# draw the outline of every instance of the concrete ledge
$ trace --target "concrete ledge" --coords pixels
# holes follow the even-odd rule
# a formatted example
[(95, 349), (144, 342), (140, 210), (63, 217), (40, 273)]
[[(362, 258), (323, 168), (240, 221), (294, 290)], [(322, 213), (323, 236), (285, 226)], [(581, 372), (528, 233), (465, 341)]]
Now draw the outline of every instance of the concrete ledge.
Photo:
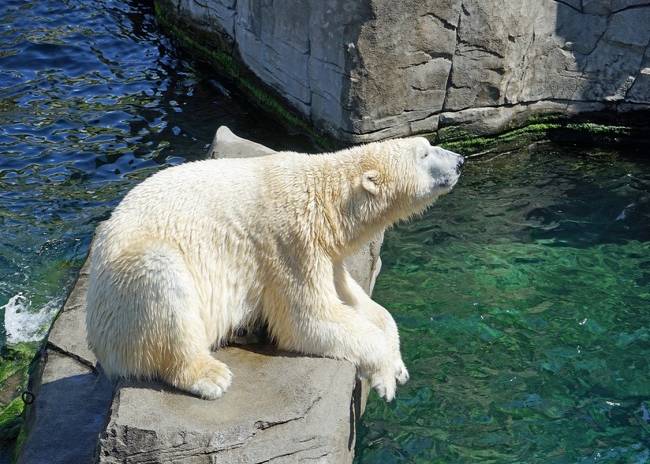
[[(352, 462), (356, 432), (356, 421), (363, 411), (367, 389), (357, 380), (354, 366), (348, 362), (278, 352), (274, 347), (262, 345), (234, 346), (218, 351), (215, 356), (226, 361), (234, 373), (234, 381), (226, 395), (215, 402), (195, 398), (158, 383), (138, 383), (122, 381), (114, 386), (106, 379), (86, 343), (85, 319), (87, 282), (87, 262), (50, 332), (46, 348), (41, 356), (41, 368), (30, 381), (30, 388), (35, 394), (35, 402), (26, 409), (27, 418), (23, 444), (18, 459), (20, 464), (89, 463), (202, 463), (225, 462), (251, 463), (264, 462), (290, 463), (302, 460), (324, 463)], [(259, 156), (271, 154), (272, 150), (237, 137), (226, 128), (219, 128), (209, 156)], [(370, 294), (379, 266), (378, 252), (382, 241), (376, 240), (349, 261), (353, 275)]]

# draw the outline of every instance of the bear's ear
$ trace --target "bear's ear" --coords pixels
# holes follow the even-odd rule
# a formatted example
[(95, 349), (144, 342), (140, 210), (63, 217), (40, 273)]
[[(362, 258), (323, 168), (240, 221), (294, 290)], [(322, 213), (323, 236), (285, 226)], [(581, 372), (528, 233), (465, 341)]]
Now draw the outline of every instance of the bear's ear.
[(361, 183), (364, 189), (369, 193), (373, 195), (377, 194), (379, 190), (377, 183), (379, 176), (379, 172), (375, 170), (365, 171), (362, 175), (362, 181)]

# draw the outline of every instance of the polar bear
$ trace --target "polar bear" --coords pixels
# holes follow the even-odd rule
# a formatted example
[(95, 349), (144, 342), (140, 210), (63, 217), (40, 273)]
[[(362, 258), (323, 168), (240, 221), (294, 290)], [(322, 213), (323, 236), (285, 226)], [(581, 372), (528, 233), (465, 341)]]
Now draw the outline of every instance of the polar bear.
[(233, 378), (228, 366), (211, 356), (211, 350), (226, 342), (238, 328), (266, 322), (270, 335), (281, 349), (351, 361), (377, 392), (388, 401), (394, 398), (397, 382), (404, 383), (409, 376), (401, 357), (396, 324), (387, 310), (369, 298), (347, 271), (342, 261), (384, 228), (424, 211), (436, 198), (450, 191), (459, 178), (463, 157), (430, 144), (426, 138), (416, 137), (371, 143), (328, 154), (317, 155), (283, 152), (256, 159), (223, 159), (192, 162), (162, 170), (131, 190), (97, 232), (92, 246), (87, 306), (87, 340), (109, 377), (156, 378), (205, 399), (217, 399), (227, 390)]

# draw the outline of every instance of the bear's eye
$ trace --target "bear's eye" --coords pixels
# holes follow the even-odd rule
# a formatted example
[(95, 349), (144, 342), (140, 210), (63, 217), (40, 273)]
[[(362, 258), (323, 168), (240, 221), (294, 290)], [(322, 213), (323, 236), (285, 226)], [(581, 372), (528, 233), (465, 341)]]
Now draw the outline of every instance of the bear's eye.
[(424, 152), (423, 156), (421, 157), (424, 158), (428, 157), (429, 153), (428, 152)]

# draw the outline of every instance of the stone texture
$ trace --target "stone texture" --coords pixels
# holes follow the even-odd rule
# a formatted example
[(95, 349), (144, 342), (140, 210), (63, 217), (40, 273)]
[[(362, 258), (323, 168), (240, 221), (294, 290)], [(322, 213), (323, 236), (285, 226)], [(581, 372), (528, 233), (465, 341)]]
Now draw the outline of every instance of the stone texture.
[(273, 154), (275, 151), (265, 146), (242, 138), (237, 136), (226, 126), (220, 126), (217, 130), (208, 151), (208, 158), (251, 158)]
[(100, 441), (99, 463), (141, 462), (226, 463), (265, 462), (292, 463), (305, 461), (328, 463), (352, 462), (355, 429), (351, 426), (359, 410), (352, 400), (355, 388), (355, 370), (351, 364), (333, 360), (252, 351), (240, 348), (228, 348), (217, 352), (216, 357), (226, 362), (233, 370), (234, 378), (232, 386), (222, 399), (211, 403), (186, 395), (178, 394), (161, 386), (121, 385), (112, 406), (110, 421)]
[[(203, 463), (224, 462), (251, 463), (264, 462), (291, 463), (304, 460), (325, 463), (352, 462), (357, 421), (365, 406), (368, 386), (357, 380), (354, 366), (348, 362), (278, 352), (271, 346), (253, 345), (224, 348), (214, 355), (228, 363), (234, 374), (233, 384), (225, 396), (214, 402), (198, 399), (159, 384), (121, 382), (113, 386), (101, 372), (86, 344), (85, 318), (88, 260), (81, 270), (78, 279), (52, 329), (38, 370), (30, 381), (30, 388), (35, 394), (35, 402), (27, 408), (27, 435), (17, 462), (23, 464), (92, 463)], [(249, 157), (271, 155), (274, 150), (238, 137), (224, 126), (217, 131), (209, 153), (210, 157)], [(380, 267), (379, 250), (382, 242), (379, 237), (348, 261), (352, 274), (370, 294)]]
[(79, 278), (68, 297), (64, 306), (58, 315), (56, 321), (53, 325), (48, 336), (48, 344), (49, 348), (67, 354), (83, 364), (92, 368), (96, 363), (96, 359), (94, 355), (87, 345), (86, 338), (85, 315), (85, 303), (87, 288), (87, 281), (89, 261), (86, 261), (79, 274)]
[[(376, 76), (377, 86), (362, 83), (350, 89), (370, 104), (354, 116), (355, 140), (371, 140), (377, 127), (367, 121), (383, 120), (398, 129), (399, 136), (429, 129), (413, 124), (412, 108), (420, 108), (420, 86), (413, 86), (409, 80), (412, 70), (443, 59), (451, 59), (448, 79), (441, 85), (439, 76), (431, 76), (428, 81), (445, 94), (443, 106), (439, 107), (439, 98), (431, 96), (427, 99), (431, 113), (440, 115), (437, 128), (459, 125), (471, 132), (478, 127), (478, 133), (493, 133), (522, 124), (531, 116), (548, 113), (572, 105), (574, 111), (591, 111), (595, 102), (602, 108), (616, 113), (619, 102), (649, 103), (650, 93), (632, 92), (635, 81), (642, 80), (642, 60), (649, 44), (650, 4), (635, 2), (635, 8), (624, 10), (627, 5), (618, 4), (615, 8), (609, 1), (582, 2), (592, 7), (583, 11), (580, 2), (559, 2), (551, 0), (470, 0), (392, 2), (377, 0), (372, 2), (376, 18), (368, 21), (375, 26), (362, 28), (357, 47), (370, 76)], [(396, 33), (402, 35), (400, 42), (409, 44), (407, 57), (430, 55), (428, 61), (407, 63), (407, 68), (386, 65), (400, 60), (405, 54), (402, 46), (392, 47)], [(440, 38), (446, 49), (430, 52), (431, 42), (426, 37)], [(422, 17), (436, 18), (423, 29)], [(394, 9), (402, 9), (402, 16), (397, 16)], [(415, 28), (406, 27), (409, 23), (421, 25)], [(411, 85), (411, 91), (405, 91), (406, 84)], [(379, 100), (395, 100), (388, 104)]]
[[(217, 0), (201, 0), (204, 10), (189, 6), (199, 0), (169, 0), (174, 5), (187, 5), (178, 10), (201, 28), (228, 37), (232, 53), (316, 126), (345, 141), (360, 142), (433, 131), (463, 119), (469, 129), (478, 124), (496, 131), (522, 123), (535, 103), (561, 104), (580, 112), (594, 102), (611, 114), (645, 108), (650, 104), (648, 50), (650, 39), (650, 2), (638, 0), (371, 0), (347, 2), (340, 0), (278, 0), (230, 2), (230, 14), (206, 16), (205, 11), (216, 11), (225, 4)], [(539, 115), (545, 112), (543, 105), (535, 108)], [(462, 111), (462, 119), (448, 116)], [(494, 121), (479, 121), (494, 114)], [(485, 111), (502, 107), (504, 111)], [(230, 22), (234, 16), (234, 33)]]
[(381, 246), (383, 242), (384, 234), (382, 232), (365, 246), (355, 254), (349, 257), (345, 260), (345, 264), (351, 275), (361, 286), (367, 293), (371, 294), (378, 276), (381, 270), (382, 261), (380, 255)]
[(112, 399), (113, 387), (106, 377), (96, 370), (77, 360), (75, 355), (64, 354), (48, 346), (42, 360), (44, 368), (39, 378), (34, 379), (31, 390), (35, 395), (35, 402), (27, 408), (27, 438), (22, 447), (17, 462), (21, 464), (40, 464), (89, 463), (93, 462), (98, 435), (103, 431)]

